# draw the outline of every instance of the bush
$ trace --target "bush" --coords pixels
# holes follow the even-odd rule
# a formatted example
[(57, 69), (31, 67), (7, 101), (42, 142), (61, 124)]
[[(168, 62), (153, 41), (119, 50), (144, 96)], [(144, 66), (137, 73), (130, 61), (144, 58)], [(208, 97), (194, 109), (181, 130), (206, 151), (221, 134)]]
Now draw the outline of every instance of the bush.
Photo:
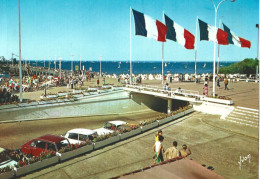
[(255, 74), (256, 72), (256, 68), (258, 65), (258, 59), (247, 58), (243, 60), (243, 61), (232, 64), (229, 66), (220, 68), (219, 73), (230, 74), (240, 73), (241, 74), (247, 74), (249, 76), (251, 74)]

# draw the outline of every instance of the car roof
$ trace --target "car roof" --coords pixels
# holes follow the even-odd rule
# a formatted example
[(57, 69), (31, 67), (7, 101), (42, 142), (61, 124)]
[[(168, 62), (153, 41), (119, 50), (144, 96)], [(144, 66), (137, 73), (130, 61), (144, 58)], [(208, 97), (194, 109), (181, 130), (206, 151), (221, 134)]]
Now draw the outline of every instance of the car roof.
[(128, 124), (126, 122), (117, 120), (118, 121), (110, 121), (108, 122), (117, 126), (119, 125)]
[(87, 135), (91, 135), (95, 133), (97, 132), (95, 131), (90, 129), (78, 128), (77, 128), (75, 129), (70, 130), (66, 133), (75, 133)]
[(5, 149), (1, 147), (0, 148), (0, 153), (4, 151), (5, 151)]
[(37, 139), (47, 140), (45, 141), (56, 142), (54, 143), (59, 142), (65, 139), (64, 137), (54, 135), (49, 134), (42, 136)]

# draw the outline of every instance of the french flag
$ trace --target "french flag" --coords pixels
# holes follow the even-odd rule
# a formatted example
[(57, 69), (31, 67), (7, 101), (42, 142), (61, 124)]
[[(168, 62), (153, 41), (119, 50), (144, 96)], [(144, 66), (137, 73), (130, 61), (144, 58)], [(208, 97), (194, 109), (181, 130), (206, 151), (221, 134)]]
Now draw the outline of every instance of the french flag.
[(251, 46), (251, 42), (247, 40), (237, 36), (225, 25), (223, 24), (224, 31), (227, 32), (228, 36), (228, 40), (229, 44), (233, 44), (240, 47), (245, 47), (250, 48)]
[(158, 41), (162, 42), (166, 42), (166, 38), (167, 28), (163, 23), (157, 20), (155, 20), (148, 16), (144, 14), (133, 9), (133, 12), (135, 24), (135, 35), (139, 35), (144, 36), (150, 38), (156, 39)]
[(176, 42), (177, 42), (183, 46), (187, 49), (194, 49), (195, 38), (194, 35), (187, 30), (182, 27), (169, 18), (168, 16), (164, 14), (165, 21), (168, 31), (167, 29), (166, 39), (172, 40)]
[(212, 41), (222, 45), (227, 45), (229, 44), (228, 40), (228, 36), (227, 32), (223, 31), (222, 29), (216, 28), (212, 26), (211, 26), (204, 22), (199, 19), (198, 18), (199, 23), (200, 33), (200, 40)]

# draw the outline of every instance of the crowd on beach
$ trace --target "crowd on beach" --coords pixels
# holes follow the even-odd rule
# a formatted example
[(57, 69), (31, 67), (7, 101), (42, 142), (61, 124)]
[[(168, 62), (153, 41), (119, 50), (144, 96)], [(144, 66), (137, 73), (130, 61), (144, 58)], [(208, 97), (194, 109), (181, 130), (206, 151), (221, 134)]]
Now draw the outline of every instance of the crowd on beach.
[(153, 145), (154, 157), (153, 155), (154, 163), (160, 163), (164, 161), (171, 160), (169, 159), (182, 158), (180, 157), (184, 158), (190, 155), (191, 153), (191, 151), (189, 147), (185, 144), (183, 144), (181, 149), (179, 151), (178, 147), (177, 149), (178, 143), (177, 141), (173, 141), (172, 146), (168, 148), (167, 147), (166, 151), (163, 145), (164, 138), (162, 134), (162, 130), (160, 130), (156, 133), (155, 138), (155, 144)]
[[(116, 78), (119, 85), (120, 84), (130, 84), (130, 74), (119, 74), (121, 75), (112, 74), (112, 75), (104, 73), (101, 75), (95, 72), (81, 71), (72, 73), (70, 72), (63, 72), (62, 78), (53, 75), (41, 74), (27, 75), (23, 76), (22, 91), (24, 92), (28, 92), (40, 90), (43, 90), (49, 87), (66, 86), (71, 89), (80, 88), (83, 86), (85, 81), (89, 82), (96, 78), (96, 82), (97, 86), (106, 84), (106, 78)], [(203, 94), (207, 96), (208, 92), (209, 81), (212, 81), (213, 77), (212, 73), (206, 74), (200, 74), (196, 75), (192, 74), (183, 74), (167, 74), (163, 76), (160, 74), (138, 74), (132, 76), (132, 84), (141, 84), (143, 80), (159, 80), (164, 79), (164, 90), (170, 90), (169, 84), (174, 82), (178, 82), (193, 81), (199, 83), (204, 82)], [(17, 96), (13, 95), (18, 93), (20, 88), (19, 79), (11, 76), (9, 78), (3, 77), (0, 78), (0, 87), (1, 91), (0, 96), (0, 103), (7, 103), (17, 101)], [(224, 81), (226, 91), (228, 88), (227, 86), (229, 82), (237, 81), (235, 80), (240, 77), (236, 74), (227, 76), (219, 74), (216, 80), (217, 84), (217, 87), (220, 87), (220, 82)]]

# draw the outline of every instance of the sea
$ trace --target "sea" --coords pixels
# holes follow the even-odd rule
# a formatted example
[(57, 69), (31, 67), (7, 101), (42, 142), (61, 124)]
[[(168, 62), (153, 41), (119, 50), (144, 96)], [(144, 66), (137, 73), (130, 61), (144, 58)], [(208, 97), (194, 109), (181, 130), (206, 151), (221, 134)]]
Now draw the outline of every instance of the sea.
[[(132, 70), (133, 74), (162, 74), (162, 62), (156, 61), (132, 61)], [(195, 62), (179, 62), (167, 61), (163, 63), (164, 71), (164, 75), (169, 73), (173, 74), (178, 73), (186, 74), (186, 73), (190, 74), (194, 74), (195, 70)], [(101, 64), (101, 69), (102, 73), (109, 74), (117, 74), (115, 75), (124, 74), (129, 74), (130, 65), (129, 61), (102, 61)], [(197, 62), (197, 74), (209, 73), (213, 73), (213, 62)], [(100, 61), (82, 61), (81, 64), (82, 69), (89, 70), (96, 72), (100, 72)], [(62, 70), (71, 70), (71, 61), (62, 61), (61, 66)], [(36, 66), (44, 67), (44, 61), (37, 61), (31, 60), (26, 62), (31, 64), (29, 66)], [(76, 70), (80, 68), (80, 61), (73, 61), (73, 70)], [(45, 67), (48, 67), (50, 62), (50, 67), (53, 68), (55, 67), (54, 61), (47, 61), (46, 59), (45, 63)], [(236, 62), (220, 62), (219, 66), (222, 67), (228, 66)], [(59, 68), (58, 61), (56, 61), (56, 68)]]

